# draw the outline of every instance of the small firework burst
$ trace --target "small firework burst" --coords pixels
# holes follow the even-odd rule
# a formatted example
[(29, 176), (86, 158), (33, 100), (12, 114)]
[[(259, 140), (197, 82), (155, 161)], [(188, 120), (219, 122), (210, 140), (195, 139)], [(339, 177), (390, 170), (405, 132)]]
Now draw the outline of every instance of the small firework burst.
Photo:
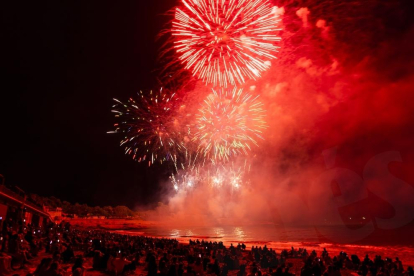
[(174, 153), (179, 149), (180, 145), (175, 141), (176, 133), (171, 119), (174, 115), (174, 111), (177, 103), (175, 94), (166, 92), (161, 89), (158, 91), (150, 91), (147, 93), (140, 91), (135, 99), (130, 97), (126, 102), (122, 102), (114, 98), (115, 103), (113, 106), (112, 111), (115, 115), (118, 121), (114, 126), (116, 130), (107, 133), (120, 133), (125, 135), (119, 144), (125, 148), (125, 154), (131, 155), (133, 159), (139, 162), (146, 162), (150, 165), (157, 161), (164, 162), (168, 160), (172, 160)]

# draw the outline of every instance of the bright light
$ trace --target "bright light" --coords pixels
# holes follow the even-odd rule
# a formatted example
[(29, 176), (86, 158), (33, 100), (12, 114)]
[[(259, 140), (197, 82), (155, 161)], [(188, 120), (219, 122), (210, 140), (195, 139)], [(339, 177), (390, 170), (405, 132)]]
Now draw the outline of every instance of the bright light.
[(202, 157), (215, 161), (220, 160), (228, 161), (231, 156), (236, 155), (246, 155), (253, 147), (258, 146), (258, 142), (263, 139), (262, 134), (263, 130), (267, 128), (267, 124), (265, 120), (265, 111), (262, 104), (257, 97), (243, 91), (243, 89), (234, 88), (232, 89), (213, 89), (212, 92), (204, 101), (196, 116), (196, 129), (194, 135), (193, 141), (199, 144), (199, 151)]
[(183, 5), (176, 8), (175, 16), (172, 29), (172, 34), (175, 38), (175, 49), (185, 67), (205, 82), (225, 87), (229, 84), (241, 84), (250, 79), (256, 80), (261, 77), (261, 73), (270, 67), (269, 60), (274, 59), (278, 48), (277, 44), (280, 40), (278, 23), (279, 14), (275, 13), (276, 7), (272, 5), (270, 0), (182, 0)]

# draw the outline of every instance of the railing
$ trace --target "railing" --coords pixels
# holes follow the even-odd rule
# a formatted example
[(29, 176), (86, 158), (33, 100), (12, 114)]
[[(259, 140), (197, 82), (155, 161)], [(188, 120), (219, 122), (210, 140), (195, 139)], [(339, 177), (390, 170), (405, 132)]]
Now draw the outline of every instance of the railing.
[(10, 196), (16, 199), (16, 200), (23, 201), (26, 199), (21, 195), (15, 192), (8, 188), (4, 185), (0, 185), (0, 192), (1, 192)]
[[(26, 197), (22, 196), (19, 194), (9, 189), (4, 185), (0, 185), (0, 195), (2, 195), (10, 200), (18, 203), (25, 207), (26, 207), (38, 213), (51, 219), (50, 215), (42, 210), (42, 207), (35, 205), (37, 204), (32, 203), (29, 201), (27, 201)], [(4, 183), (4, 178), (3, 176), (3, 182), (1, 183)]]

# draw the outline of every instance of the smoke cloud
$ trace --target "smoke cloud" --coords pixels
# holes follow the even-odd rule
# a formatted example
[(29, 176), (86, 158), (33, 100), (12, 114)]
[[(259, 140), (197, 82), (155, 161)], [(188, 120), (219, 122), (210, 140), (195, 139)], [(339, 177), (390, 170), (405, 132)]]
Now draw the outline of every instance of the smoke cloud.
[[(269, 127), (264, 134), (265, 140), (248, 156), (240, 156), (238, 162), (248, 159), (252, 166), (248, 175), (250, 183), (233, 192), (202, 187), (189, 191), (171, 192), (166, 195), (167, 202), (147, 214), (149, 218), (173, 225), (198, 225), (203, 226), (266, 223), (273, 223), (281, 225), (342, 225), (350, 231), (354, 239), (361, 239), (380, 229), (396, 229), (412, 223), (414, 216), (414, 174), (411, 168), (414, 163), (414, 131), (414, 59), (412, 53), (414, 31), (412, 21), (404, 10), (404, 2), (386, 1), (379, 3), (367, 1), (358, 6), (323, 1), (304, 7), (293, 1), (285, 1), (279, 9), (283, 15), (280, 51), (270, 70), (259, 81), (247, 83), (245, 89), (259, 95), (266, 107)], [(384, 10), (388, 11), (386, 17), (381, 17)], [(199, 83), (194, 90), (202, 89)]]

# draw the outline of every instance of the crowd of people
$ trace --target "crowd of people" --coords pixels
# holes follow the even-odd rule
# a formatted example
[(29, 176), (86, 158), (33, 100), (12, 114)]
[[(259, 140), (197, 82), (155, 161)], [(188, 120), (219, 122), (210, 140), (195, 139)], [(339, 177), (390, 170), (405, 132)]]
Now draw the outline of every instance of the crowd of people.
[[(83, 230), (72, 228), (69, 223), (57, 225), (52, 224), (42, 228), (36, 228), (29, 225), (23, 226), (18, 230), (5, 228), (0, 237), (0, 275), (22, 275), (21, 271), (28, 267), (34, 268), (27, 274), (32, 276), (97, 275), (101, 274), (118, 275), (136, 274), (141, 275), (181, 276), (216, 275), (259, 276), (263, 275), (276, 276), (292, 276), (296, 274), (303, 276), (339, 276), (345, 272), (351, 273), (357, 273), (362, 276), (414, 276), (413, 268), (409, 266), (405, 271), (401, 261), (397, 258), (393, 260), (379, 256), (371, 259), (367, 255), (362, 261), (355, 255), (350, 256), (343, 252), (336, 256), (331, 257), (325, 248), (319, 256), (315, 251), (309, 252), (304, 248), (287, 250), (277, 252), (271, 248), (254, 246), (249, 250), (243, 243), (227, 247), (221, 242), (190, 240), (188, 244), (182, 244), (174, 239), (165, 239), (126, 235), (99, 230)], [(302, 268), (293, 268), (292, 259), (303, 263)], [(91, 264), (87, 268), (85, 265), (86, 260)]]

